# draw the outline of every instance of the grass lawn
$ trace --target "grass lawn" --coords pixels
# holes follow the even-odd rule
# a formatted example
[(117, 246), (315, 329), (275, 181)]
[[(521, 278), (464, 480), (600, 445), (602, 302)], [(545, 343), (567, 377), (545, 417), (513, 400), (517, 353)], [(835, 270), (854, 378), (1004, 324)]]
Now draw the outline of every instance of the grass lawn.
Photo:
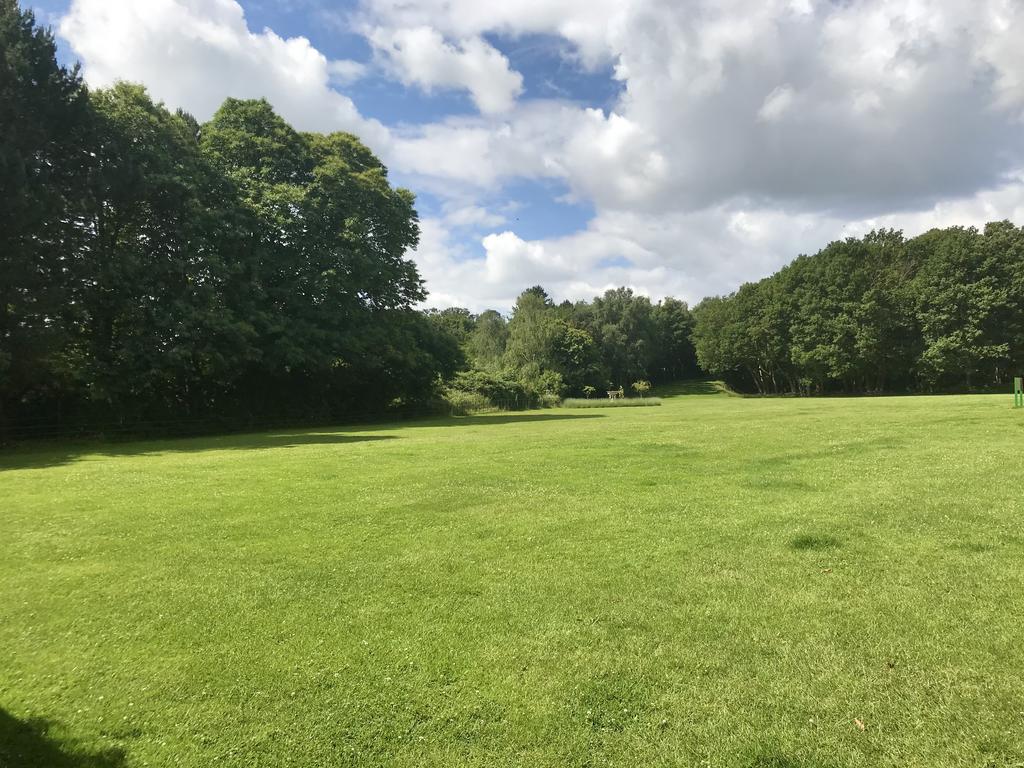
[(1024, 755), (1024, 411), (1013, 411), (1011, 396), (853, 399), (755, 399), (693, 394), (666, 398), (662, 407), (510, 414), (355, 428), (126, 444), (47, 447), (0, 454), (0, 767), (421, 766), (734, 766), (740, 768), (1020, 766)]

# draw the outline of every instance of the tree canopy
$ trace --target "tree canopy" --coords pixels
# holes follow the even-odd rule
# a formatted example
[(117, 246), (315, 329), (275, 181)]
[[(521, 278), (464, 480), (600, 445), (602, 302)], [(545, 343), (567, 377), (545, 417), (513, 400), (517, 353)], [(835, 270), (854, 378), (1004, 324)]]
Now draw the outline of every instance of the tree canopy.
[(959, 227), (932, 230), (910, 240), (894, 230), (875, 231), (862, 238), (834, 242), (812, 256), (802, 256), (770, 278), (743, 286), (730, 296), (707, 298), (695, 308), (694, 340), (699, 364), (709, 373), (725, 377), (737, 387), (764, 393), (850, 393), (964, 390), (1003, 385), (1024, 366), (1024, 230), (1006, 221), (989, 223), (983, 230)]
[[(555, 304), (540, 285), (521, 292), (508, 319), (492, 309), (475, 316), (461, 308), (430, 314), (434, 322), (449, 327), (456, 322), (467, 364), (476, 370), (516, 381), (538, 401), (548, 396), (583, 395), (596, 391), (629, 386), (630, 382), (647, 379), (657, 384), (695, 377), (699, 372), (691, 337), (694, 319), (686, 303), (670, 298), (656, 304), (626, 288), (613, 289), (589, 302)], [(463, 389), (480, 384), (474, 390), (486, 396), (492, 383), (465, 377), (455, 384)]]
[(288, 418), (328, 418), (426, 402), (440, 380), (461, 366), (461, 349), (414, 308), (426, 295), (409, 251), (418, 241), (419, 226), (412, 193), (390, 186), (386, 167), (353, 135), (299, 133), (262, 101), (229, 99), (206, 125), (152, 101), (142, 86), (123, 84), (90, 93), (76, 71), (58, 66), (52, 36), (12, 0), (0, 0), (0, 321), (0, 425), (27, 427), (35, 423), (123, 423), (214, 418), (259, 422)]

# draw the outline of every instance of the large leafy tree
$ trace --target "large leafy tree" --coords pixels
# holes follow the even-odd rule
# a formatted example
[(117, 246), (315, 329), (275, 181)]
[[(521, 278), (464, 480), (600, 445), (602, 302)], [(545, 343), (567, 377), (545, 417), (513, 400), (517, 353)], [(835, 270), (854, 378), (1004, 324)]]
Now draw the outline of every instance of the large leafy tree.
[(611, 384), (620, 385), (648, 376), (656, 355), (657, 333), (653, 316), (653, 308), (648, 297), (636, 296), (630, 288), (618, 288), (607, 291), (603, 296), (595, 298), (589, 320), (589, 329), (599, 348)]
[(1006, 290), (1006, 301), (999, 306), (990, 319), (989, 327), (1001, 342), (1007, 344), (1008, 355), (1005, 360), (996, 364), (992, 374), (997, 382), (1007, 381), (1014, 376), (1024, 376), (1024, 227), (1018, 227), (1008, 221), (990, 222), (984, 229), (981, 247), (984, 254), (984, 260)]
[(316, 418), (427, 401), (439, 382), (463, 364), (458, 339), (412, 309), (425, 295), (408, 252), (417, 242), (418, 226), (412, 193), (391, 187), (385, 166), (351, 134), (306, 134), (295, 131), (264, 101), (228, 100), (207, 125), (153, 102), (142, 87), (124, 84), (89, 95), (76, 72), (58, 67), (52, 36), (12, 0), (0, 0), (0, 421), (63, 417), (97, 422), (242, 416), (256, 421), (295, 416)]
[(1011, 355), (1006, 330), (1002, 325), (1011, 297), (1009, 291), (1011, 286), (1003, 276), (999, 256), (984, 248), (983, 238), (975, 228), (954, 227), (946, 230), (934, 230), (912, 241), (911, 246), (915, 251), (926, 250), (915, 284), (915, 308), (924, 343), (917, 368), (925, 388), (949, 386), (959, 382), (968, 388), (980, 378), (991, 380), (998, 369), (1005, 369)]
[(565, 385), (571, 393), (582, 394), (585, 386), (603, 383), (603, 370), (597, 346), (589, 332), (563, 320), (556, 320), (553, 355), (553, 370), (559, 373)]
[(669, 297), (654, 307), (652, 317), (657, 335), (650, 373), (655, 382), (673, 382), (695, 377), (698, 372), (694, 347), (692, 339), (694, 324), (693, 314), (685, 302)]
[(742, 347), (741, 339), (742, 327), (737, 304), (728, 297), (713, 296), (703, 300), (694, 309), (695, 325), (692, 337), (694, 343), (698, 365), (705, 371), (728, 378), (734, 383), (744, 365), (745, 353)]
[(735, 385), (765, 392), (787, 390), (811, 393), (834, 391), (863, 392), (921, 390), (932, 391), (1001, 385), (1022, 366), (1024, 314), (1021, 296), (1024, 247), (1023, 231), (1007, 221), (989, 224), (984, 232), (960, 227), (932, 231), (908, 241), (898, 231), (882, 230), (831, 244), (813, 256), (803, 256), (770, 278), (744, 287), (731, 297), (707, 299), (697, 307), (694, 336), (699, 362), (709, 372), (729, 378)]
[[(425, 296), (415, 265), (405, 255), (418, 242), (418, 223), (411, 192), (389, 186), (386, 167), (351, 134), (301, 134), (293, 130), (264, 100), (245, 101), (229, 99), (201, 131), (203, 153), (238, 188), (242, 203), (255, 225), (252, 246), (241, 266), (242, 282), (234, 299), (254, 325), (260, 342), (260, 364), (252, 371), (254, 407), (264, 408), (284, 390), (299, 394), (306, 403), (330, 401), (334, 413), (347, 398), (375, 396), (378, 407), (386, 399), (421, 398), (423, 384), (402, 366), (415, 362), (396, 351), (411, 339), (404, 313)], [(403, 381), (418, 392), (403, 391)]]
[(487, 310), (479, 315), (466, 343), (467, 356), (474, 366), (482, 370), (493, 371), (500, 369), (505, 353), (508, 341), (508, 324), (504, 317), (495, 310)]
[(32, 11), (21, 10), (15, 0), (0, 0), (0, 428), (15, 408), (41, 418), (57, 399), (65, 375), (57, 359), (68, 334), (63, 315), (68, 307), (70, 276), (79, 258), (84, 181), (92, 163), (88, 139), (90, 125), (87, 93), (76, 70), (58, 66), (52, 33), (36, 25)]
[(90, 206), (84, 229), (88, 235), (75, 286), (75, 334), (69, 351), (79, 383), (94, 410), (116, 413), (121, 421), (173, 413), (181, 417), (208, 410), (215, 392), (234, 383), (255, 354), (253, 326), (228, 305), (226, 295), (236, 260), (247, 252), (248, 240), (233, 224), (250, 224), (236, 209), (232, 186), (217, 174), (199, 151), (195, 121), (152, 102), (141, 86), (122, 84), (93, 95), (96, 167), (89, 182)]
[(555, 368), (557, 346), (560, 330), (552, 302), (542, 287), (535, 286), (519, 294), (508, 327), (508, 339), (504, 359), (507, 366), (516, 371), (530, 371), (532, 376), (538, 371)]
[(455, 339), (459, 346), (465, 348), (468, 344), (476, 326), (477, 319), (468, 309), (460, 307), (451, 307), (440, 310), (434, 309), (427, 310), (426, 315), (434, 324)]

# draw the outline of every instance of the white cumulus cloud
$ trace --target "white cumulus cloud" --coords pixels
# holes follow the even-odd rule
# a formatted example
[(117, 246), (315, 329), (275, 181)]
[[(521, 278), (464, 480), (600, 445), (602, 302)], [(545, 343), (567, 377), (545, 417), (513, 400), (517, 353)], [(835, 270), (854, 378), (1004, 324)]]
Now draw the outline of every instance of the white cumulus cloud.
[[(103, 86), (121, 78), (144, 82), (156, 97), (206, 119), (226, 96), (267, 97), (287, 119), (304, 130), (353, 130), (375, 149), (403, 182), (441, 198), (441, 213), (425, 219), (417, 258), (435, 303), (507, 307), (522, 288), (540, 281), (557, 297), (582, 298), (619, 283), (656, 297), (671, 293), (692, 300), (768, 274), (800, 252), (817, 250), (831, 239), (890, 225), (915, 233), (929, 227), (1004, 218), (1024, 221), (1024, 4), (1018, 0), (618, 0), (519, 0), (500, 4), (467, 0), (364, 0), (349, 21), (375, 52), (375, 66), (330, 60), (303, 38), (251, 30), (237, 0), (74, 0), (59, 29), (82, 61), (88, 83)], [(601, 105), (531, 98), (531, 87), (502, 50), (504, 44), (533, 34), (553, 38), (565, 49), (565, 66), (614, 79), (619, 96)], [(365, 77), (386, 77), (423, 90), (459, 89), (471, 95), (478, 112), (420, 123), (385, 126), (364, 116), (339, 87)], [(499, 213), (505, 190), (523, 179), (557, 184), (596, 211), (589, 225), (561, 237), (529, 240)]]
[(408, 85), (414, 84), (428, 90), (436, 87), (449, 88), (466, 88), (482, 113), (495, 113), (509, 110), (523, 89), (523, 78), (518, 72), (511, 71), (508, 59), (490, 44), (476, 36), (465, 38), (455, 43), (446, 41), (440, 33), (431, 27), (420, 26), (415, 28), (388, 29), (377, 27), (367, 32), (367, 38), (395, 71), (402, 82)]
[(304, 37), (282, 38), (269, 29), (258, 33), (249, 30), (242, 7), (234, 0), (73, 0), (58, 29), (83, 62), (85, 79), (92, 87), (106, 87), (121, 79), (144, 83), (155, 98), (194, 113), (199, 119), (208, 119), (226, 97), (247, 98), (266, 97), (284, 117), (303, 130), (350, 130), (360, 135), (369, 144), (379, 149), (387, 145), (388, 130), (378, 122), (361, 116), (353, 101), (330, 86), (340, 78), (347, 81), (362, 71), (351, 62), (330, 61)]

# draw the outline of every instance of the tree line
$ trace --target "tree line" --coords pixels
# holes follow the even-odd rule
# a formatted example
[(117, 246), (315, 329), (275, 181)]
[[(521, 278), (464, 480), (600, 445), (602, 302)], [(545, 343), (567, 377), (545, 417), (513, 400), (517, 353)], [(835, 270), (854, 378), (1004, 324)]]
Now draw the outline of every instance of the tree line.
[(141, 86), (125, 84), (90, 92), (77, 71), (57, 65), (53, 36), (13, 0), (0, 0), (0, 428), (26, 428), (35, 424), (132, 423), (212, 419), (229, 420), (326, 419), (425, 403), (433, 397), (438, 379), (451, 376), (462, 357), (453, 339), (413, 308), (426, 297), (422, 282), (406, 252), (417, 244), (419, 229), (412, 193), (390, 186), (385, 166), (349, 133), (317, 134), (294, 131), (266, 102), (228, 99), (207, 124), (153, 102)]
[(662, 384), (702, 375), (720, 376), (740, 391), (799, 394), (935, 391), (1001, 386), (1024, 369), (1024, 230), (1002, 221), (977, 229), (954, 227), (907, 239), (891, 229), (835, 243), (727, 296), (707, 298), (692, 309), (673, 297), (655, 303), (622, 287), (589, 301), (555, 303), (539, 285), (520, 294), (510, 315), (454, 308), (419, 312), (427, 292), (408, 252), (418, 243), (419, 227), (412, 192), (391, 186), (385, 166), (353, 135), (297, 132), (264, 101), (228, 99), (207, 123), (154, 102), (140, 85), (89, 90), (77, 69), (59, 66), (53, 36), (13, 0), (0, 0), (0, 436), (42, 425), (57, 427), (208, 422), (243, 425), (281, 421), (323, 421), (399, 411), (422, 412), (450, 406), (532, 407), (648, 381)]
[(834, 242), (814, 255), (800, 257), (769, 278), (745, 285), (730, 296), (708, 298), (694, 308), (694, 342), (700, 366), (710, 374), (724, 378), (742, 391), (797, 394), (966, 391), (1008, 386), (1012, 376), (1024, 373), (1024, 229), (1004, 221), (990, 223), (982, 229), (958, 227), (935, 229), (908, 240), (899, 231), (878, 230), (863, 237)]
[(521, 293), (509, 319), (492, 309), (477, 315), (458, 307), (429, 313), (432, 322), (456, 340), (463, 354), (463, 369), (448, 386), (449, 398), (458, 401), (470, 393), (469, 404), (554, 401), (563, 396), (589, 395), (644, 379), (662, 384), (699, 376), (718, 376), (738, 391), (762, 394), (856, 394), (1005, 390), (1013, 376), (1024, 376), (1024, 228), (1004, 221), (988, 223), (982, 231), (972, 227), (937, 228), (909, 240), (899, 231), (884, 229), (832, 243), (813, 255), (803, 255), (766, 279), (745, 285), (731, 295), (706, 298), (692, 309), (672, 297), (655, 304), (625, 287), (611, 290), (590, 302), (554, 304), (541, 286)]
[(543, 405), (567, 396), (590, 396), (601, 390), (628, 388), (641, 379), (659, 384), (693, 377), (699, 374), (692, 339), (694, 317), (686, 303), (670, 297), (656, 304), (626, 288), (613, 289), (591, 301), (554, 303), (542, 286), (534, 286), (519, 295), (509, 318), (492, 309), (476, 315), (461, 307), (428, 312), (429, 320), (456, 340), (464, 356), (464, 369), (447, 385), (448, 398), (462, 403), (462, 392), (482, 397), (469, 403), (499, 405), (524, 402)]
[(696, 374), (692, 315), (685, 303), (671, 299), (655, 304), (623, 287), (589, 302), (555, 304), (539, 286), (523, 292), (509, 317), (492, 310), (475, 316), (464, 309), (419, 312), (427, 292), (408, 253), (418, 243), (419, 229), (412, 193), (391, 187), (385, 167), (354, 135), (297, 132), (264, 101), (228, 99), (207, 123), (153, 101), (142, 86), (121, 83), (103, 91), (86, 88), (78, 69), (59, 66), (53, 36), (13, 0), (0, 0), (0, 429), (11, 433), (87, 426), (187, 425), (213, 421), (218, 425), (327, 420), (402, 411), (440, 410), (469, 396), (471, 405), (534, 406), (646, 379), (663, 382)]

